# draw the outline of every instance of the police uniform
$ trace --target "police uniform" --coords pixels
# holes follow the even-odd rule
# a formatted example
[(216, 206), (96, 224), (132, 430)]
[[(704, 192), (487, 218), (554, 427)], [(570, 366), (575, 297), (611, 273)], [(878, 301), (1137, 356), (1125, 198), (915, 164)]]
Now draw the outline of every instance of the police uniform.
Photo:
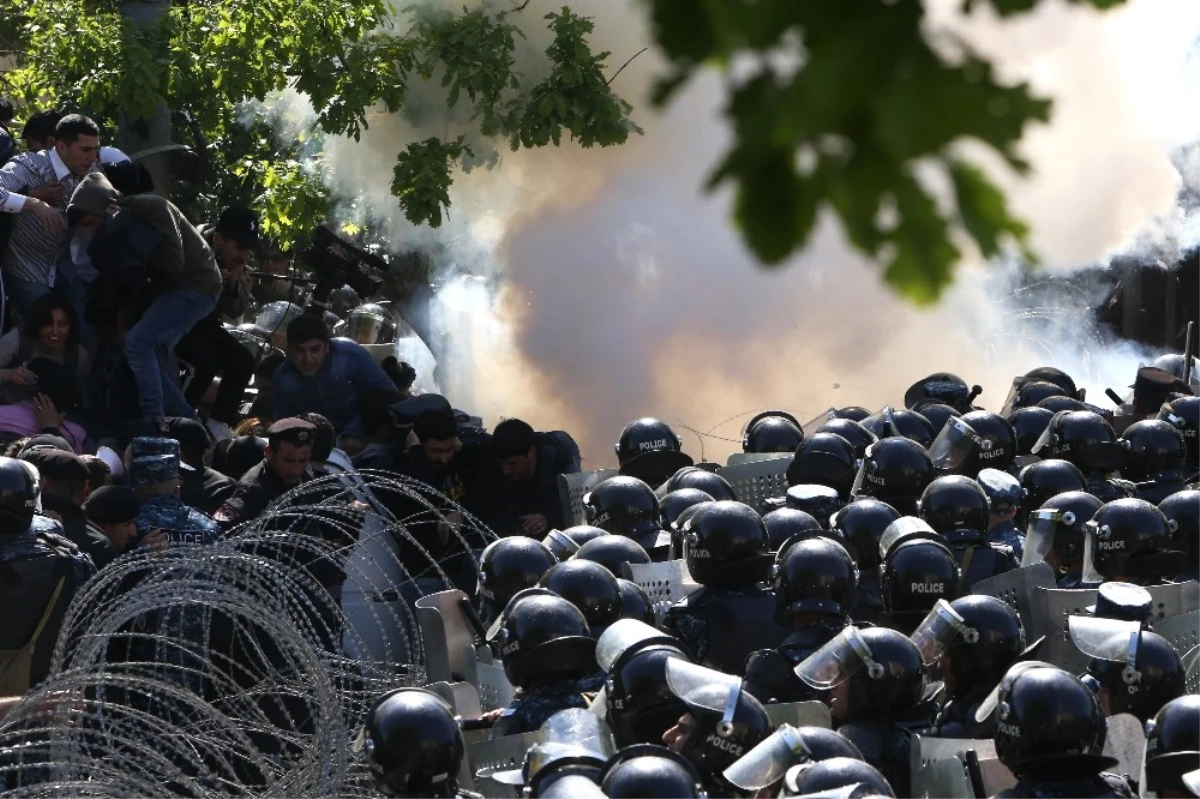
[[(1023, 490), (1018, 480), (1008, 473), (995, 469), (982, 469), (976, 479), (988, 497), (990, 512), (995, 513), (1008, 511), (1018, 507), (1023, 497)], [(1002, 545), (1011, 548), (1018, 562), (1023, 559), (1024, 535), (1011, 518), (1007, 519), (988, 530), (987, 537), (989, 543)]]
[(937, 737), (953, 739), (991, 739), (995, 732), (996, 713), (992, 713), (982, 722), (976, 721), (975, 714), (978, 708), (989, 695), (994, 686), (984, 685), (976, 688), (961, 697), (948, 700), (938, 715), (935, 725), (935, 733)]
[[(264, 459), (245, 473), (233, 493), (216, 511), (213, 517), (225, 531), (240, 523), (258, 518), (273, 501), (313, 477), (309, 471), (294, 485), (286, 484)], [(315, 442), (316, 428), (310, 423), (294, 417), (277, 421), (268, 429), (268, 436), (298, 447), (310, 446)]]
[(93, 558), (99, 570), (123, 553), (108, 540), (100, 526), (104, 524), (119, 524), (127, 522), (135, 522), (140, 512), (141, 504), (137, 497), (129, 488), (121, 486), (104, 486), (91, 493), (83, 506), (89, 529), (94, 535), (105, 539), (107, 546), (98, 553), (93, 553)]
[[(185, 504), (175, 494), (158, 494), (144, 499), (136, 521), (138, 541), (153, 531), (162, 530), (172, 544), (207, 544), (215, 542), (221, 535), (220, 527), (210, 518)], [(179, 480), (178, 442), (168, 438), (135, 438), (131, 444), (130, 481), (133, 487), (158, 485)]]
[(578, 681), (573, 680), (557, 682), (518, 694), (509, 707), (504, 710), (499, 721), (491, 728), (491, 738), (537, 731), (547, 719), (559, 711), (572, 708), (586, 709), (588, 704), (580, 689)]
[(867, 763), (875, 767), (887, 780), (894, 790), (896, 796), (911, 796), (911, 751), (913, 734), (926, 732), (921, 724), (907, 724), (902, 722), (874, 721), (844, 724), (835, 730), (857, 747)]
[(1086, 491), (1105, 503), (1125, 498), (1136, 498), (1138, 494), (1137, 488), (1131, 481), (1115, 478), (1105, 478), (1101, 476), (1089, 476)]
[[(775, 618), (775, 599), (770, 591), (757, 585), (748, 588), (726, 589), (701, 587), (673, 605), (668, 611), (661, 626), (664, 631), (678, 639), (693, 662), (728, 673), (741, 673), (746, 657), (757, 649), (777, 647), (787, 632)], [(718, 624), (719, 629), (713, 630), (713, 620), (719, 616), (728, 624)], [(761, 611), (754, 619), (738, 611)]]

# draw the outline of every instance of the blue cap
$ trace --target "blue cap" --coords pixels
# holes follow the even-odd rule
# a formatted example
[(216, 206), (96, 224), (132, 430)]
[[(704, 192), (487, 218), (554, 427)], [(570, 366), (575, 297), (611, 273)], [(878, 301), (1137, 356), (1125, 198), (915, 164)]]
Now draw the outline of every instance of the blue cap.
[(179, 479), (179, 443), (173, 439), (161, 438), (137, 437), (130, 443), (130, 481), (133, 486), (154, 485)]
[(1017, 478), (1006, 472), (992, 468), (985, 468), (979, 472), (976, 479), (988, 497), (991, 510), (996, 511), (1006, 510), (1018, 505), (1023, 501), (1025, 492)]

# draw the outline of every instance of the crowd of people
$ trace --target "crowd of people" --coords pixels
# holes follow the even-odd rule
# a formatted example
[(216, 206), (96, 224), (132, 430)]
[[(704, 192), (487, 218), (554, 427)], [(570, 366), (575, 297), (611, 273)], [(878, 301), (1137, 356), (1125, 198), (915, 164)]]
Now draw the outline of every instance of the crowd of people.
[[(239, 337), (235, 327), (252, 305), (282, 299), (271, 279), (254, 283), (247, 268), (255, 257), (286, 285), (288, 253), (261, 240), (254, 210), (234, 206), (199, 228), (168, 200), (148, 192), (147, 175), (118, 151), (102, 146), (99, 127), (87, 117), (44, 112), (29, 116), (0, 174), (0, 243), (5, 309), (0, 348), (0, 657), (0, 695), (20, 695), (48, 677), (57, 623), (93, 574), (131, 553), (211, 543), (272, 512), (273, 502), (321, 476), (375, 470), (421, 482), (442, 496), (445, 524), (411, 532), (421, 556), (400, 547), (401, 562), (415, 574), (435, 559), (452, 589), (463, 591), (517, 698), (473, 721), (495, 738), (551, 730), (517, 772), (501, 775), (533, 796), (912, 796), (918, 791), (910, 751), (917, 736), (992, 741), (1018, 796), (1200, 796), (1200, 697), (1187, 693), (1185, 653), (1155, 632), (1162, 587), (1192, 584), (1200, 577), (1200, 398), (1188, 358), (1169, 355), (1138, 371), (1131, 397), (1113, 412), (1090, 404), (1069, 374), (1044, 366), (1017, 378), (1002, 408), (977, 408), (978, 389), (945, 372), (917, 381), (894, 408), (842, 408), (806, 424), (782, 411), (764, 412), (745, 425), (743, 458), (784, 462), (787, 491), (756, 502), (740, 496), (717, 464), (695, 463), (669, 425), (651, 417), (629, 423), (616, 446), (619, 473), (597, 482), (583, 500), (585, 519), (576, 518), (561, 478), (581, 472), (581, 454), (572, 436), (507, 418), (490, 430), (437, 394), (414, 394), (412, 368), (377, 356), (322, 306), (284, 307), (275, 325)], [(383, 792), (398, 796), (454, 796), (470, 788), (458, 782), (466, 745), (453, 706), (431, 691), (406, 687), (382, 697), (364, 723), (365, 754)], [(1087, 668), (1075, 674), (1042, 654), (1015, 606), (977, 588), (1005, 575), (1037, 569), (1056, 587), (1095, 597), (1070, 630)], [(1147, 729), (1145, 774), (1115, 775), (1104, 749), (1108, 717), (1130, 713)], [(655, 606), (631, 568), (670, 561), (687, 573), (689, 593), (668, 608)], [(769, 706), (805, 702), (827, 706), (830, 729), (770, 723)], [(498, 539), (451, 535), (467, 514)], [(377, 321), (388, 309), (371, 304), (363, 314)], [(400, 526), (405, 511), (380, 507)]]

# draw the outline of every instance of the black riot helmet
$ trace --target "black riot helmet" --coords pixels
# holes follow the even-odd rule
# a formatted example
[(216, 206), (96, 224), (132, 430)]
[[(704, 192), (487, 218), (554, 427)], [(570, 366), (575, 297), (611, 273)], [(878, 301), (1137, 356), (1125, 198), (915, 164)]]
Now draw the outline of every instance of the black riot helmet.
[(829, 729), (809, 726), (796, 727), (785, 723), (724, 772), (725, 780), (749, 796), (757, 795), (765, 789), (770, 789), (767, 795), (777, 795), (775, 789), (792, 767), (820, 762), (836, 758), (847, 758), (862, 762), (862, 754), (855, 745), (842, 735)]
[(794, 540), (800, 540), (803, 536), (816, 537), (828, 534), (813, 516), (803, 511), (789, 508), (781, 508), (765, 514), (762, 518), (768, 532), (769, 552), (779, 552), (785, 543)]
[(1179, 572), (1182, 574), (1189, 571), (1194, 574), (1200, 562), (1200, 491), (1190, 489), (1175, 493), (1159, 503), (1158, 507), (1170, 523), (1174, 523), (1171, 548), (1184, 553), (1184, 562)]
[(1197, 434), (1200, 429), (1200, 396), (1184, 396), (1175, 399), (1162, 406), (1157, 418), (1168, 422), (1181, 432), (1187, 445), (1189, 470), (1194, 471), (1200, 468), (1200, 439)]
[(1143, 630), (1139, 622), (1087, 617), (1072, 617), (1069, 621), (1071, 638), (1079, 650), (1091, 658), (1082, 681), (1097, 693), (1106, 692), (1109, 716), (1128, 712), (1145, 724), (1164, 704), (1186, 693), (1185, 671), (1180, 659), (1169, 641), (1152, 632)]
[(12, 458), (0, 457), (0, 532), (12, 535), (26, 531), (32, 522), (40, 494), (40, 484), (37, 473), (29, 463)]
[(659, 505), (658, 498), (648, 484), (635, 477), (617, 476), (603, 481), (584, 497), (583, 502), (589, 523), (609, 532), (636, 540), (644, 546), (652, 546), (659, 531)]
[(719, 474), (697, 467), (688, 466), (682, 468), (672, 475), (663, 488), (668, 492), (672, 492), (683, 489), (697, 489), (708, 494), (715, 500), (737, 500), (736, 492), (730, 484)]
[(1060, 458), (1071, 462), (1086, 474), (1104, 473), (1121, 470), (1124, 464), (1126, 451), (1119, 443), (1111, 426), (1101, 415), (1088, 411), (1063, 411), (1055, 414), (1041, 440), (1036, 444), (1032, 454), (1044, 458)]
[(707, 784), (725, 782), (721, 773), (772, 733), (772, 725), (761, 703), (743, 688), (741, 678), (693, 664), (681, 659), (669, 659), (666, 664), (668, 687), (685, 705), (696, 721), (696, 727), (683, 746), (682, 754), (691, 761)]
[(746, 426), (742, 445), (744, 453), (792, 453), (803, 442), (804, 434), (797, 419), (790, 414), (780, 411), (769, 411), (755, 416)]
[(952, 541), (962, 533), (969, 533), (974, 536), (985, 535), (988, 529), (989, 505), (987, 495), (979, 484), (973, 479), (958, 475), (950, 475), (937, 478), (928, 485), (920, 500), (920, 517), (936, 531)]
[(621, 590), (616, 577), (605, 567), (593, 561), (573, 559), (553, 566), (540, 578), (539, 585), (566, 599), (584, 614), (591, 636), (597, 637), (614, 622), (621, 617), (623, 608)]
[[(607, 704), (607, 717), (618, 744), (624, 746), (651, 741), (661, 741), (664, 733), (674, 725), (687, 710), (680, 699), (672, 693), (667, 683), (666, 664), (671, 659), (688, 660), (678, 645), (663, 635), (625, 649), (608, 667), (605, 693)], [(599, 652), (610, 640), (606, 639), (598, 647)]]
[(1122, 433), (1121, 439), (1129, 450), (1121, 476), (1136, 482), (1147, 481), (1169, 481), (1182, 479), (1187, 456), (1187, 445), (1182, 433), (1167, 421), (1153, 420), (1142, 420), (1134, 423)]
[(904, 396), (904, 406), (911, 410), (920, 410), (916, 406), (923, 402), (934, 402), (944, 404), (964, 413), (970, 411), (971, 390), (962, 378), (950, 373), (936, 373), (921, 380), (909, 387)]
[(818, 432), (806, 440), (798, 447), (786, 472), (788, 485), (809, 484), (821, 484), (835, 489), (844, 499), (849, 496), (854, 481), (856, 459), (854, 447), (849, 441), (835, 433)]
[(608, 535), (593, 539), (582, 546), (570, 559), (589, 560), (601, 564), (614, 574), (622, 572), (622, 564), (641, 565), (650, 563), (651, 559), (645, 550), (635, 541), (624, 536)]
[(862, 424), (879, 439), (900, 436), (914, 441), (927, 449), (932, 443), (936, 435), (931, 423), (923, 416), (910, 410), (887, 408), (863, 420)]
[(706, 796), (701, 777), (692, 764), (684, 757), (664, 747), (652, 744), (640, 744), (625, 747), (612, 757), (602, 770), (599, 779), (601, 792), (611, 799), (645, 799), (650, 796), (659, 799), (701, 799)]
[(869, 416), (871, 412), (862, 406), (847, 406), (837, 409), (833, 409), (832, 413), (835, 418), (848, 419), (853, 421), (862, 422), (862, 420)]
[(596, 641), (591, 637), (584, 614), (567, 600), (543, 588), (532, 588), (518, 593), (505, 608), (497, 633), (490, 642), (501, 655), (507, 680), (516, 688), (523, 688), (537, 677), (552, 677), (566, 679), (579, 679), (596, 671), (595, 652)]
[(916, 509), (917, 500), (934, 478), (934, 469), (928, 453), (922, 446), (907, 438), (896, 437), (882, 440), (870, 447), (859, 468), (858, 475), (855, 481), (854, 498), (871, 497), (887, 502), (902, 513), (913, 513)]
[(1037, 406), (1042, 401), (1049, 397), (1058, 396), (1067, 396), (1067, 392), (1061, 387), (1051, 382), (1040, 380), (1025, 380), (1018, 389), (1012, 404), (1013, 409)]
[(792, 614), (816, 612), (840, 618), (846, 617), (853, 602), (858, 582), (859, 572), (850, 554), (838, 543), (828, 538), (818, 537), (794, 542), (779, 553), (773, 573), (773, 585), (777, 606), (777, 617), (784, 625)]
[(1086, 411), (1090, 408), (1084, 403), (1072, 397), (1060, 396), (1049, 396), (1037, 403), (1036, 407), (1049, 410), (1053, 413), (1057, 413), (1061, 411)]
[(692, 459), (682, 452), (682, 441), (666, 423), (658, 419), (648, 417), (635, 420), (624, 428), (615, 447), (621, 474), (639, 478), (657, 486), (681, 468), (693, 464)]
[(388, 692), (379, 698), (367, 714), (361, 744), (378, 791), (388, 797), (456, 797), (458, 790), (456, 780), (463, 760), (465, 747), (462, 733), (454, 712), (446, 701), (432, 692), (419, 688), (402, 688)]
[(1115, 760), (1101, 755), (1107, 731), (1104, 713), (1095, 695), (1076, 677), (1058, 668), (1018, 663), (1001, 680), (997, 692), (995, 745), (999, 758), (1018, 778), (1026, 776), (1047, 778), (1072, 779), (1093, 775), (1116, 764)]
[(715, 498), (706, 492), (696, 488), (683, 488), (671, 491), (662, 497), (659, 503), (660, 509), (660, 521), (663, 526), (669, 528), (673, 526), (682, 512), (691, 506), (704, 502), (714, 501)]
[(1015, 458), (1017, 446), (1015, 431), (1007, 419), (989, 411), (979, 410), (962, 415), (962, 420), (971, 426), (982, 440), (989, 442), (990, 446), (973, 448), (959, 472), (972, 477), (984, 468), (1007, 470)]
[(1018, 514), (1020, 518), (1019, 524), (1025, 524), (1026, 508), (1039, 508), (1051, 497), (1067, 492), (1088, 490), (1088, 481), (1078, 467), (1067, 461), (1059, 459), (1049, 459), (1028, 465), (1019, 472), (1018, 479), (1026, 498)]
[(611, 535), (608, 531), (589, 525), (577, 525), (561, 530), (551, 530), (542, 541), (560, 561), (568, 559), (578, 551), (583, 545), (597, 537)]
[(701, 510), (687, 522), (683, 531), (683, 558), (693, 579), (701, 585), (718, 588), (743, 588), (750, 587), (765, 579), (768, 573), (771, 559), (766, 528), (761, 517), (750, 507), (738, 502), (721, 501), (702, 506)]
[(524, 589), (535, 586), (548, 569), (557, 563), (557, 558), (545, 544), (523, 536), (500, 538), (488, 545), (480, 556), (479, 575), (477, 592), (480, 597), (482, 614), (487, 621), (497, 618), (514, 595)]
[(919, 539), (903, 541), (889, 550), (884, 559), (881, 571), (882, 598), (892, 628), (907, 632), (915, 628), (939, 600), (954, 600), (959, 594), (961, 572), (953, 553), (941, 542), (935, 540)]
[(787, 797), (818, 796), (875, 797), (895, 797), (894, 789), (880, 771), (865, 761), (842, 757), (838, 757), (809, 764), (794, 766), (785, 775), (779, 796)]
[(1075, 381), (1065, 372), (1054, 367), (1038, 367), (1025, 373), (1024, 378), (1030, 381), (1037, 381), (1046, 382), (1056, 385), (1062, 389), (1066, 395), (1075, 398), (1081, 398)]
[(638, 584), (623, 578), (617, 579), (621, 594), (621, 619), (634, 619), (651, 625), (655, 623), (654, 603), (646, 592)]
[(1103, 504), (1099, 499), (1084, 491), (1070, 491), (1050, 497), (1036, 510), (1029, 512), (1023, 555), (1022, 566), (1029, 566), (1041, 562), (1049, 562), (1061, 574), (1080, 570), (1082, 566), (1086, 525)]
[(840, 436), (850, 443), (853, 449), (855, 458), (861, 458), (865, 453), (867, 447), (876, 442), (878, 438), (859, 422), (850, 419), (836, 418), (824, 423), (817, 432), (822, 433), (830, 433)]
[(1019, 616), (1007, 603), (994, 597), (982, 595), (968, 595), (952, 600), (949, 605), (959, 618), (961, 625), (952, 632), (943, 651), (949, 663), (943, 662), (953, 676), (957, 695), (962, 696), (981, 686), (995, 686), (1011, 666), (1022, 654), (1026, 646), (1024, 631)]
[(1144, 792), (1162, 796), (1173, 790), (1182, 794), (1186, 790), (1182, 777), (1185, 773), (1195, 770), (1200, 762), (1200, 695), (1188, 694), (1172, 700), (1164, 705), (1146, 726), (1146, 743), (1144, 761), (1144, 772), (1145, 778), (1140, 787)]
[(840, 531), (861, 570), (875, 570), (880, 565), (879, 542), (885, 529), (902, 514), (883, 501), (866, 498), (849, 504), (836, 514), (831, 523), (833, 529)]
[(850, 625), (795, 668), (796, 675), (810, 687), (820, 690), (831, 689), (845, 681), (850, 683), (846, 703), (832, 708), (840, 717), (835, 720), (844, 723), (894, 720), (906, 717), (921, 700), (924, 692), (923, 663), (921, 654), (916, 644), (901, 632), (881, 627), (861, 629)]
[(919, 413), (927, 419), (935, 432), (941, 430), (948, 419), (960, 417), (963, 413), (948, 405), (930, 401), (922, 401), (910, 410)]
[(1121, 580), (1136, 582), (1140, 579), (1152, 580), (1171, 575), (1173, 569), (1179, 566), (1179, 553), (1171, 551), (1171, 532), (1170, 525), (1164, 514), (1154, 505), (1141, 499), (1126, 498), (1105, 503), (1086, 524), (1083, 581), (1097, 583), (1109, 580)]
[(824, 485), (814, 484), (799, 484), (788, 487), (785, 496), (785, 507), (805, 512), (817, 519), (824, 528), (828, 529), (830, 520), (845, 504), (837, 490)]
[(1008, 420), (1014, 432), (1016, 447), (1016, 456), (1027, 456), (1031, 454), (1033, 448), (1044, 434), (1054, 415), (1052, 411), (1034, 406), (1015, 410), (1008, 416)]

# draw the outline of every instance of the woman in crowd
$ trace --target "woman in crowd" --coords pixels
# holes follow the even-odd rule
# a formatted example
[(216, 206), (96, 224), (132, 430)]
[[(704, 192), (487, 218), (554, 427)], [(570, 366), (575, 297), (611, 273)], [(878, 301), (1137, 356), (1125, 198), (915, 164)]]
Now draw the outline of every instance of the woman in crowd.
[(81, 390), (90, 368), (89, 357), (79, 341), (78, 325), (74, 309), (68, 299), (53, 292), (40, 298), (33, 303), (23, 327), (11, 330), (0, 339), (0, 402), (15, 403), (30, 400), (39, 392), (34, 374), (27, 366), (34, 358), (43, 358), (59, 363), (79, 378)]

